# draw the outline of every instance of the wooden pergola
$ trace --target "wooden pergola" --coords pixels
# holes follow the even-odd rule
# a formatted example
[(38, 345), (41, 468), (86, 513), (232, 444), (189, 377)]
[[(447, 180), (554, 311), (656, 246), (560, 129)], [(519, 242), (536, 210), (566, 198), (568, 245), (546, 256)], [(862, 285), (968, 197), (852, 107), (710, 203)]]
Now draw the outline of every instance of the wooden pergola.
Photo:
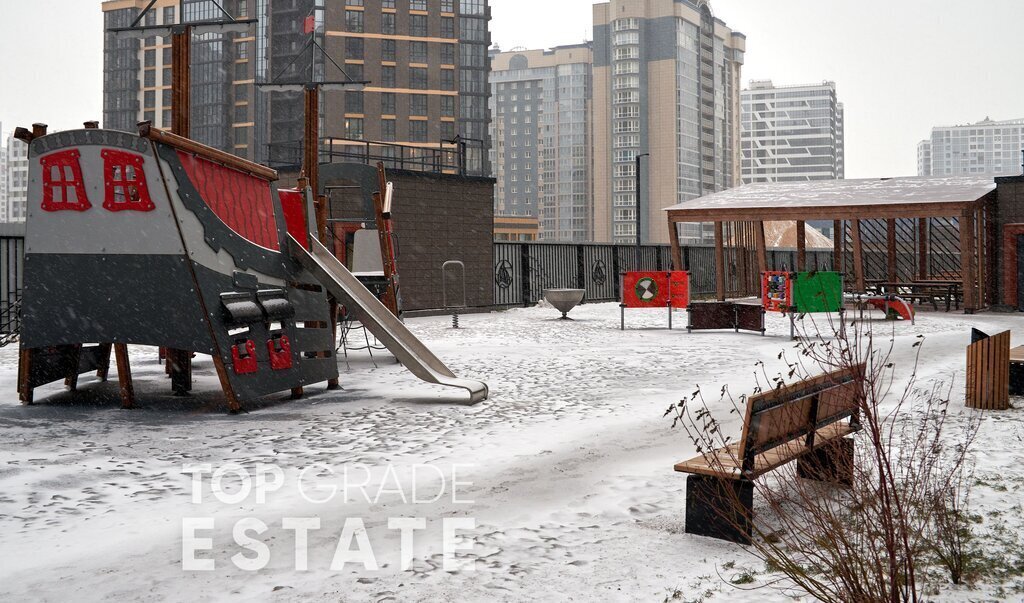
[[(990, 248), (996, 240), (992, 233), (995, 184), (991, 179), (964, 177), (949, 178), (910, 178), (843, 180), (747, 185), (706, 196), (666, 208), (674, 263), (677, 268), (684, 269), (677, 227), (678, 223), (714, 223), (715, 237), (716, 292), (720, 301), (726, 298), (726, 247), (730, 244), (738, 248), (750, 246), (759, 273), (768, 269), (764, 227), (765, 221), (795, 221), (797, 225), (796, 271), (805, 270), (807, 265), (805, 225), (807, 221), (832, 221), (834, 225), (834, 266), (841, 267), (848, 223), (852, 250), (853, 291), (863, 292), (867, 289), (862, 221), (883, 220), (887, 226), (886, 254), (888, 281), (897, 281), (898, 244), (896, 222), (914, 220), (917, 263), (914, 278), (923, 281), (933, 280), (928, 265), (932, 246), (929, 219), (947, 218), (958, 230), (960, 260), (956, 280), (962, 282), (965, 312), (970, 313), (987, 306), (988, 283), (994, 267), (987, 265), (995, 255)], [(754, 281), (752, 267), (739, 267), (746, 270), (740, 280)]]

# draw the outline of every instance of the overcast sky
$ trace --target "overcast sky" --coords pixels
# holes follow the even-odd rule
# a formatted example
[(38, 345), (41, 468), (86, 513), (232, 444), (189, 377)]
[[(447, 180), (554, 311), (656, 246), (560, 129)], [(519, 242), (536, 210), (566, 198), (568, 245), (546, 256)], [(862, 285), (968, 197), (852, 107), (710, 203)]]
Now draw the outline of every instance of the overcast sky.
[[(1024, 0), (1006, 0), (712, 0), (713, 11), (731, 27), (749, 36), (743, 79), (772, 79), (777, 84), (797, 84), (832, 80), (837, 83), (840, 99), (846, 106), (847, 178), (913, 175), (916, 171), (916, 142), (929, 136), (931, 126), (969, 123), (988, 117), (998, 120), (1024, 118)], [(58, 130), (79, 126), (83, 120), (102, 118), (102, 19), (99, 0), (0, 0), (0, 121), (5, 132), (41, 120)], [(540, 48), (580, 42), (592, 38), (592, 0), (493, 0), (493, 41), (505, 49), (516, 47)]]

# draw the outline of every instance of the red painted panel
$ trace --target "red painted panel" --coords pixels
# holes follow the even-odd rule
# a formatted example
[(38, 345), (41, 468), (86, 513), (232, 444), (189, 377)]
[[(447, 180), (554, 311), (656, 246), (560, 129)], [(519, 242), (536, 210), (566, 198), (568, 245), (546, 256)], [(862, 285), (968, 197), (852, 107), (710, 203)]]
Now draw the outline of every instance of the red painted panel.
[[(258, 368), (257, 359), (255, 353), (256, 349), (255, 344), (252, 340), (247, 340), (232, 346), (232, 351), (233, 369), (236, 374), (248, 374), (257, 372)], [(241, 345), (245, 345), (243, 349), (239, 349)]]
[(280, 249), (270, 184), (264, 180), (179, 150), (178, 155), (189, 178), (210, 209), (229, 227), (239, 235), (259, 246), (274, 250)]
[[(79, 160), (81, 154), (75, 149), (69, 149), (64, 151), (53, 153), (40, 158), (43, 175), (43, 193), (42, 210), (50, 212), (69, 210), (76, 211), (85, 211), (91, 208), (91, 204), (88, 199)], [(54, 194), (58, 189), (60, 194)]]
[(669, 300), (669, 272), (627, 272), (623, 277), (623, 286), (622, 290), (623, 304), (631, 308), (666, 308)]
[(762, 286), (763, 306), (765, 311), (787, 313), (793, 305), (793, 291), (792, 274), (788, 272), (764, 272)]
[(288, 232), (305, 248), (309, 249), (309, 242), (304, 191), (292, 189), (279, 189), (279, 195)]
[(284, 370), (292, 368), (293, 365), (289, 337), (281, 335), (268, 340), (267, 345), (271, 363), (272, 370)]
[(148, 212), (155, 209), (148, 190), (148, 186), (144, 171), (144, 159), (141, 155), (112, 149), (105, 149), (100, 152), (104, 160), (104, 179), (105, 195), (104, 208), (112, 212), (125, 211), (135, 211)]
[(690, 282), (689, 273), (685, 271), (674, 271), (669, 273), (670, 287), (670, 298), (672, 307), (677, 309), (688, 308), (690, 300)]

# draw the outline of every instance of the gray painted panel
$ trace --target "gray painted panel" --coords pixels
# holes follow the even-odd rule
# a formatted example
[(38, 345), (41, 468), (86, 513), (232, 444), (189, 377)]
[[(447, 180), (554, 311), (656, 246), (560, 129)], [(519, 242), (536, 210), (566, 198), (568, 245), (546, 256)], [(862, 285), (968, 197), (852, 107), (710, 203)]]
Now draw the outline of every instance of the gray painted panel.
[(646, 52), (645, 60), (649, 62), (664, 60), (675, 60), (677, 56), (677, 26), (675, 17), (661, 17), (645, 21), (646, 29), (644, 33), (645, 38), (643, 47)]
[(315, 329), (297, 328), (295, 331), (295, 337), (292, 341), (292, 348), (301, 352), (315, 352), (333, 350), (335, 349), (332, 330), (328, 329)]
[(88, 342), (113, 342), (164, 346), (207, 353), (213, 351), (184, 256), (151, 255), (81, 255), (29, 254), (25, 260), (25, 279), (23, 303), (21, 345), (28, 348)]
[(593, 64), (595, 68), (602, 67), (607, 67), (611, 65), (611, 25), (599, 25), (594, 27), (593, 58)]
[[(159, 171), (146, 142), (147, 153), (138, 153), (138, 146), (58, 145), (59, 140), (74, 142), (81, 137), (55, 136), (38, 139), (46, 145), (33, 143), (34, 155), (29, 164), (29, 197), (27, 210), (26, 241), (27, 253), (94, 254), (160, 254), (181, 255), (183, 250)], [(155, 207), (153, 211), (110, 211), (104, 208), (105, 190), (104, 160), (101, 156), (101, 150), (110, 148), (144, 155), (144, 170), (149, 194)], [(41, 160), (44, 156), (72, 147), (79, 151), (83, 183), (91, 208), (85, 211), (44, 211), (41, 206), (44, 187)], [(110, 138), (123, 142), (140, 140), (122, 135)], [(97, 137), (87, 137), (94, 142)]]

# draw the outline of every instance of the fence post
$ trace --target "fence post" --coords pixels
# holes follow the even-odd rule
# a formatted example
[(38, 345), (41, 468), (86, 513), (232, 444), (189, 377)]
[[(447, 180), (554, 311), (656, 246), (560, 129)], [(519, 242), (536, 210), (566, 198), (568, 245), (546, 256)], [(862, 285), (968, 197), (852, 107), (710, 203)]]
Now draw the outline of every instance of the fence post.
[(678, 268), (681, 270), (690, 271), (691, 267), (690, 251), (690, 247), (687, 245), (682, 248), (682, 255), (683, 267)]
[(530, 265), (530, 254), (528, 244), (520, 244), (521, 256), (521, 280), (523, 300), (524, 307), (529, 307), (530, 303), (530, 274), (531, 270)]
[(656, 271), (662, 271), (663, 267), (662, 256), (660, 246), (653, 249), (655, 253), (656, 257)]
[(576, 245), (577, 255), (577, 288), (585, 290), (586, 288), (586, 270), (584, 248), (582, 245)]
[(621, 300), (620, 264), (619, 259), (618, 246), (612, 246), (612, 268), (614, 287), (614, 292), (616, 300)]

